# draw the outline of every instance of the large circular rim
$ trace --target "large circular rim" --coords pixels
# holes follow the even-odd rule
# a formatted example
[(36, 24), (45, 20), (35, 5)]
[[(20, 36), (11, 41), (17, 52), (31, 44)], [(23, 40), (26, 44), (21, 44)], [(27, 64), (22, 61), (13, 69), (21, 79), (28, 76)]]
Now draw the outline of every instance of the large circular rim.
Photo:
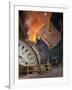
[[(37, 60), (37, 66), (39, 66), (39, 61), (38, 61), (38, 58), (36, 53), (32, 47), (27, 41), (22, 41), (22, 40), (19, 40), (19, 44), (20, 42), (25, 45), (25, 44), (28, 45), (34, 53), (36, 57), (36, 60)], [(30, 65), (30, 66), (33, 66), (33, 65)], [(19, 55), (19, 54), (18, 54)], [(28, 65), (29, 66), (29, 65)], [(35, 66), (35, 65), (34, 66)]]

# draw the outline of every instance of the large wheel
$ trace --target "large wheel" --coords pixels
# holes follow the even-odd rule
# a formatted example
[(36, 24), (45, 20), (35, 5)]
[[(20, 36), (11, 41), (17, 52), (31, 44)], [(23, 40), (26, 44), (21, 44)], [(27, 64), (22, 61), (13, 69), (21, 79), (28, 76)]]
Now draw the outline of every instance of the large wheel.
[[(36, 47), (35, 49), (33, 45), (33, 47), (28, 43), (30, 42), (27, 42), (19, 40), (19, 46), (18, 50), (19, 60), (19, 66), (21, 66), (21, 65), (25, 67), (28, 67), (28, 69), (31, 68), (36, 70), (37, 72), (39, 69), (39, 54), (37, 50), (36, 51)], [(30, 71), (28, 70), (28, 72), (32, 72)], [(33, 70), (32, 69), (32, 71), (33, 71)], [(25, 71), (24, 70), (24, 72), (25, 72)]]

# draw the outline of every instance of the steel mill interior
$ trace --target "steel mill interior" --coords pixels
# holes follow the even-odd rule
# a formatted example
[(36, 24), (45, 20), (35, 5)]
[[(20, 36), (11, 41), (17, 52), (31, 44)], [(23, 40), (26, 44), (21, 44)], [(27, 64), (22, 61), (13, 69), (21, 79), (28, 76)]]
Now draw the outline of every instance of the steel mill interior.
[(19, 39), (18, 48), (18, 60), (19, 64), (18, 65), (19, 69), (18, 67), (19, 75), (19, 79), (37, 78), (44, 78), (59, 77), (63, 77), (63, 13), (59, 12), (53, 12), (37, 11), (26, 11), (20, 10), (19, 13), (19, 37), (18, 41)]

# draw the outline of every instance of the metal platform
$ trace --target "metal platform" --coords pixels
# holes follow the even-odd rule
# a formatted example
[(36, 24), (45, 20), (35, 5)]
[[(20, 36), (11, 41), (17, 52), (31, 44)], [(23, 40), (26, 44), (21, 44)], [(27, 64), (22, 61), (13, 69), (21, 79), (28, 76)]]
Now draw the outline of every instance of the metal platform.
[(63, 67), (61, 66), (56, 66), (58, 67), (54, 67), (48, 71), (38, 73), (30, 74), (26, 75), (28, 76), (23, 76), (23, 75), (18, 78), (20, 79), (25, 79), (38, 78), (53, 78), (57, 77), (55, 78), (59, 77), (63, 77)]

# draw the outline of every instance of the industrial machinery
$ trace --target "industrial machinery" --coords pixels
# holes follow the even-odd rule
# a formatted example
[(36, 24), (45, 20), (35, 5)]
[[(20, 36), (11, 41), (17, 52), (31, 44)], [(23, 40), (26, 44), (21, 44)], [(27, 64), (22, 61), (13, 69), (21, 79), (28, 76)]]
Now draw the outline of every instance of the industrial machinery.
[(26, 75), (36, 73), (45, 72), (51, 68), (51, 66), (57, 66), (61, 64), (62, 62), (63, 64), (63, 14), (61, 13), (51, 13), (47, 12), (49, 13), (39, 12), (41, 13), (37, 12), (25, 12), (21, 11), (19, 14), (19, 43), (18, 54), (19, 60), (18, 58), (19, 62), (19, 75), (21, 74)]
[[(58, 40), (58, 37), (55, 41), (55, 42), (52, 43), (52, 47), (50, 49), (49, 47), (51, 46), (48, 46), (49, 41), (48, 44), (44, 39), (44, 35), (48, 36), (47, 35), (47, 32), (46, 35), (44, 31), (46, 31), (46, 27), (44, 27), (42, 28), (43, 32), (40, 37), (36, 42), (33, 42), (29, 40), (22, 40), (24, 41), (20, 40), (19, 41), (19, 51), (18, 49), (19, 53), (19, 66), (20, 64), (19, 71), (22, 72), (26, 72), (26, 75), (28, 73), (32, 73), (44, 71), (49, 70), (51, 68), (51, 64), (58, 63), (58, 62), (60, 55), (59, 53), (60, 49), (59, 51), (60, 44), (58, 45), (59, 42), (61, 37), (60, 36)], [(55, 30), (54, 33), (56, 30), (54, 28), (52, 29), (51, 27), (52, 34), (53, 33), (53, 29)], [(20, 68), (23, 66), (24, 69)], [(57, 32), (56, 32), (57, 34), (56, 35), (59, 33)]]
[[(20, 39), (19, 44), (19, 65), (25, 67), (27, 67), (29, 71), (33, 70), (35, 71), (35, 72), (39, 70), (38, 66), (39, 68), (39, 65), (40, 57), (38, 49), (35, 49), (37, 48), (33, 45), (32, 44), (34, 43), (22, 41)], [(26, 72), (27, 70), (26, 68), (26, 71), (19, 70), (22, 72)], [(22, 69), (22, 68), (21, 67), (21, 69)], [(30, 67), (30, 70), (29, 69)]]
[(38, 43), (34, 43), (29, 41), (23, 41), (19, 40), (19, 51), (18, 49), (19, 53), (19, 65), (21, 68), (22, 65), (24, 69), (20, 68), (19, 67), (19, 71), (22, 72), (32, 73), (36, 72), (40, 73), (38, 72), (44, 71), (48, 69), (49, 68), (47, 68), (49, 64), (49, 62), (47, 66), (48, 57), (47, 54), (48, 56), (48, 52), (44, 51), (47, 47), (45, 47), (45, 45), (43, 41), (41, 40), (40, 39)]

